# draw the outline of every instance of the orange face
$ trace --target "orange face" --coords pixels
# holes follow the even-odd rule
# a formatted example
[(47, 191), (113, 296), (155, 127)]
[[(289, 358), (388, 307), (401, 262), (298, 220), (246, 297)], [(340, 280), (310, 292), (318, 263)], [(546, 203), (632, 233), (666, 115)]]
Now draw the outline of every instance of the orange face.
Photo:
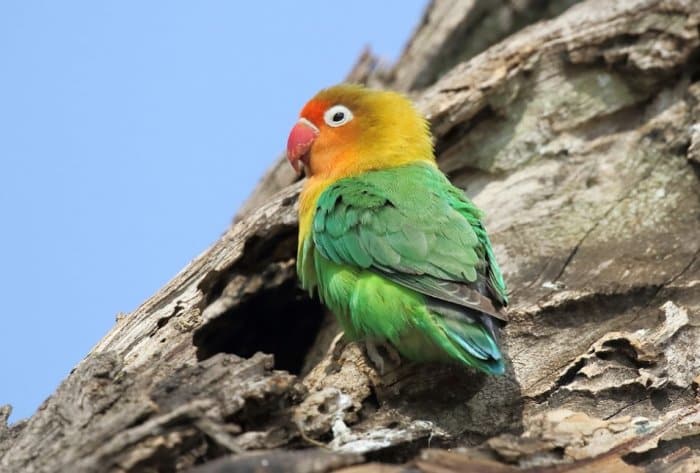
[(333, 103), (325, 100), (313, 99), (306, 104), (300, 115), (300, 119), (290, 133), (287, 145), (287, 157), (291, 164), (298, 173), (304, 170), (310, 175), (321, 174), (328, 174), (332, 168), (348, 158), (355, 150), (353, 145), (357, 140), (360, 134), (358, 123), (353, 112), (349, 107), (339, 103)]

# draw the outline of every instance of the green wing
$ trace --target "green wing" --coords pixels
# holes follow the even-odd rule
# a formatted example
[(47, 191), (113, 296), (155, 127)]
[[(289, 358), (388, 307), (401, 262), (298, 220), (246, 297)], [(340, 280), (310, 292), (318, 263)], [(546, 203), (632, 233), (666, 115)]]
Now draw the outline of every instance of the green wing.
[(470, 308), (499, 318), (503, 317), (492, 303), (491, 297), (501, 305), (507, 305), (506, 287), (494, 257), (490, 242), (481, 222), (481, 213), (466, 197), (461, 190), (455, 188), (437, 168), (427, 164), (415, 164), (401, 167), (375, 171), (338, 181), (325, 190), (319, 198), (313, 224), (313, 238), (315, 246), (324, 257), (338, 264), (348, 264), (379, 272), (392, 281), (437, 299)]

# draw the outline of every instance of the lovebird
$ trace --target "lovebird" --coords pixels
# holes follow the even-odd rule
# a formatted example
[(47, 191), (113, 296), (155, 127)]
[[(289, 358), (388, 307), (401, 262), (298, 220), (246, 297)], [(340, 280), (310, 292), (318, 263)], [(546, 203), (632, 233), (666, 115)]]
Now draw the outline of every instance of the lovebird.
[(457, 362), (491, 374), (503, 374), (505, 367), (497, 336), (495, 319), (505, 320), (501, 309), (508, 303), (506, 286), (482, 220), (482, 212), (437, 167), (428, 123), (407, 97), (395, 92), (369, 89), (358, 85), (342, 84), (322, 90), (305, 105), (287, 140), (287, 158), (294, 169), (307, 175), (299, 200), (299, 239), (296, 267), (302, 288), (319, 295), (320, 301), (334, 313), (348, 339), (365, 341), (369, 357), (383, 370), (383, 360), (376, 349), (379, 344), (391, 347), (411, 361)]

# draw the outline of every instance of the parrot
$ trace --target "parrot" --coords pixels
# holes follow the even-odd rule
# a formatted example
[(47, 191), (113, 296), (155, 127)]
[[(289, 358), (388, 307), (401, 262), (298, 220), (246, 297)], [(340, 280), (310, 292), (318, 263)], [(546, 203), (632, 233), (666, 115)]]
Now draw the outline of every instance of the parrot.
[(429, 124), (404, 94), (352, 84), (340, 84), (322, 90), (305, 104), (287, 139), (286, 157), (295, 172), (307, 175), (299, 196), (299, 229), (296, 267), (301, 287), (313, 294), (335, 315), (347, 339), (365, 342), (369, 357), (383, 368), (377, 346), (382, 343), (412, 362), (442, 362), (472, 367), (488, 374), (504, 374), (505, 366), (496, 330), (505, 319), (503, 308), (508, 304), (507, 288), (482, 220), (483, 213), (437, 166)]

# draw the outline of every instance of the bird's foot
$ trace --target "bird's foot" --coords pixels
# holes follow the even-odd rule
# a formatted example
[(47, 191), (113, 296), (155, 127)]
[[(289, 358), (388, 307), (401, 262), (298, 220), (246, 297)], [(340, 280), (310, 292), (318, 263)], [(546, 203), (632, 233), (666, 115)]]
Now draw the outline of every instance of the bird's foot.
[(365, 342), (366, 351), (369, 358), (379, 371), (380, 375), (386, 374), (386, 365), (387, 365), (385, 357), (380, 352), (379, 348), (380, 345), (390, 360), (392, 365), (399, 366), (401, 363), (401, 357), (394, 347), (387, 343), (377, 342), (378, 341), (368, 339)]
[(337, 357), (339, 348), (343, 347), (339, 344), (342, 339), (343, 339), (344, 335), (344, 331), (341, 331), (335, 336), (331, 342), (327, 351), (327, 355), (331, 355), (335, 358)]

